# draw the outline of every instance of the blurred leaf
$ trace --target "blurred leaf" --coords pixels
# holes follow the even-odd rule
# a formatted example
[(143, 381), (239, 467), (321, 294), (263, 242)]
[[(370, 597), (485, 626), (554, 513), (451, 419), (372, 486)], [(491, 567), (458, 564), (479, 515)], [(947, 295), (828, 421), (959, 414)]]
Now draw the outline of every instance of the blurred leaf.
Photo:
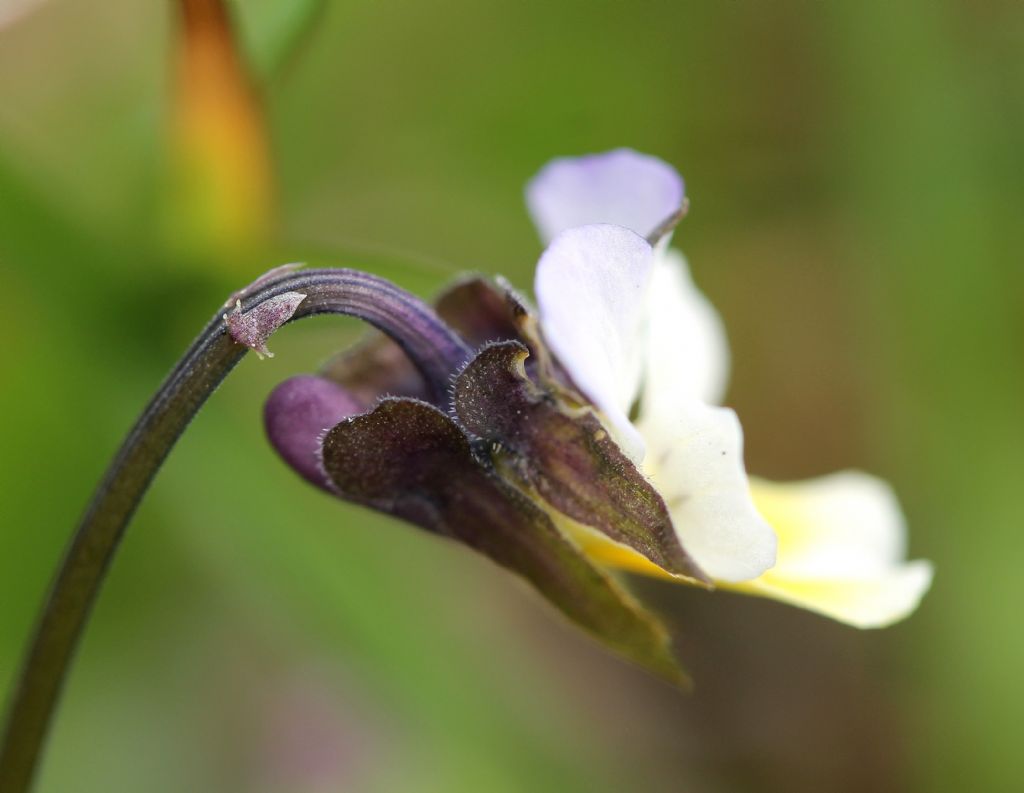
[(85, 270), (80, 267), (68, 267), (71, 261), (78, 259), (104, 261), (104, 251), (89, 229), (77, 223), (65, 214), (51, 195), (30, 182), (0, 149), (0, 261), (34, 273), (36, 277), (47, 278), (75, 279), (79, 286), (86, 286)]
[(254, 70), (263, 80), (270, 80), (297, 55), (311, 34), (326, 7), (324, 0), (236, 0), (236, 5), (240, 6), (238, 20), (248, 59)]

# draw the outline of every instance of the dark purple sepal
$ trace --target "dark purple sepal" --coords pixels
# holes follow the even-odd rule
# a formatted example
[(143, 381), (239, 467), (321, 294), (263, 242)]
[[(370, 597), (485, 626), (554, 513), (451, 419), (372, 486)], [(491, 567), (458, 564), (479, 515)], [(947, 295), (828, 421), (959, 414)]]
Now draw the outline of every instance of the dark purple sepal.
[(614, 581), (594, 566), (557, 530), (545, 512), (479, 462), (468, 439), (454, 421), (432, 405), (412, 399), (384, 399), (371, 411), (345, 420), (329, 431), (323, 441), (323, 466), (338, 493), (349, 500), (408, 521), (460, 541), (527, 580), (571, 620), (620, 653), (679, 686), (689, 681), (672, 654), (666, 629)]
[(437, 313), (475, 349), (492, 342), (518, 341), (526, 347), (530, 354), (525, 364), (529, 375), (544, 382), (558, 391), (560, 395), (581, 405), (586, 403), (571, 379), (550, 352), (543, 339), (535, 313), (531, 309), (527, 300), (500, 276), (493, 282), (477, 275), (455, 283), (440, 295), (435, 303)]
[(333, 492), (331, 484), (320, 465), (320, 443), (326, 432), (345, 418), (361, 411), (364, 407), (344, 389), (333, 382), (313, 375), (300, 375), (284, 381), (273, 390), (264, 405), (264, 425), (269, 441), (282, 458), (299, 474), (318, 487)]
[(520, 323), (528, 311), (523, 302), (509, 286), (496, 285), (489, 280), (478, 276), (472, 276), (456, 282), (444, 290), (437, 298), (434, 305), (438, 315), (464, 339), (471, 347), (476, 348), (492, 341), (521, 340)]
[(406, 396), (428, 401), (431, 395), (424, 378), (402, 349), (392, 340), (380, 332), (371, 331), (355, 346), (336, 355), (321, 368), (320, 374), (342, 386), (362, 404), (365, 410), (383, 396)]
[(483, 348), (455, 379), (452, 404), (458, 420), (467, 431), (491, 444), (496, 461), (525, 491), (535, 493), (557, 511), (632, 548), (668, 572), (709, 586), (711, 582), (680, 544), (663, 499), (613, 441), (598, 419), (588, 411), (566, 412), (551, 394), (530, 380), (523, 366), (529, 351), (518, 342), (502, 342)]
[(646, 239), (650, 245), (655, 246), (664, 241), (667, 246), (667, 240), (678, 225), (686, 216), (689, 210), (689, 200), (684, 196), (681, 200), (681, 206), (664, 219), (647, 234)]

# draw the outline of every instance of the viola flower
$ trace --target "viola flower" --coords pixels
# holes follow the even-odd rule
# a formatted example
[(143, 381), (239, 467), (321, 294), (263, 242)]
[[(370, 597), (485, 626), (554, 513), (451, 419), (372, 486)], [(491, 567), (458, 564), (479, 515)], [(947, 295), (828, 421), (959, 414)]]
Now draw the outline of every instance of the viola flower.
[[(659, 160), (623, 148), (605, 154), (554, 160), (527, 187), (527, 204), (542, 238), (551, 243), (538, 268), (536, 293), (546, 340), (579, 385), (604, 412), (668, 503), (683, 546), (720, 586), (782, 600), (862, 628), (886, 626), (910, 614), (930, 585), (933, 570), (927, 561), (905, 562), (906, 528), (898, 502), (887, 483), (861, 472), (846, 471), (803, 482), (780, 484), (746, 477), (743, 466), (741, 429), (732, 411), (714, 407), (724, 396), (729, 366), (728, 347), (720, 317), (692, 282), (684, 256), (669, 247), (669, 234), (656, 241), (652, 255), (635, 243), (617, 258), (589, 256), (594, 230), (573, 229), (585, 223), (614, 223), (645, 235), (684, 206), (684, 184), (674, 169)], [(662, 573), (634, 555), (593, 536), (586, 546), (589, 554), (606, 564), (655, 575)], [(607, 229), (601, 232), (630, 244), (628, 234)], [(626, 418), (635, 407), (637, 421)]]
[(718, 406), (727, 380), (728, 352), (719, 316), (692, 283), (682, 256), (669, 247), (671, 230), (686, 204), (682, 180), (666, 163), (626, 150), (550, 163), (528, 186), (528, 205), (547, 247), (539, 261), (535, 285), (537, 311), (505, 284), (469, 277), (438, 297), (435, 312), (466, 348), (447, 379), (418, 368), (404, 352), (401, 334), (375, 335), (328, 363), (319, 375), (294, 377), (277, 387), (266, 403), (265, 422), (272, 445), (299, 474), (328, 492), (466, 543), (529, 581), (567, 616), (618, 651), (677, 682), (685, 680), (670, 651), (668, 633), (607, 571), (613, 568), (777, 598), (864, 628), (888, 624), (910, 613), (931, 582), (930, 564), (903, 561), (904, 528), (898, 505), (886, 485), (864, 474), (844, 473), (784, 486), (747, 478), (743, 462), (742, 433), (734, 412)]

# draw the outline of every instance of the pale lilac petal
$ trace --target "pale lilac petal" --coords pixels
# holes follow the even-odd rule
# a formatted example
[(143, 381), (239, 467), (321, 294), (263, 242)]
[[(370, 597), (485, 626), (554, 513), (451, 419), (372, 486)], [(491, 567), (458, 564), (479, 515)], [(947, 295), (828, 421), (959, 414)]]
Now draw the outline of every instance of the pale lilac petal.
[(528, 209), (542, 239), (547, 242), (566, 229), (589, 224), (608, 223), (624, 226), (645, 237), (669, 216), (682, 206), (684, 198), (684, 182), (675, 169), (657, 158), (624, 148), (607, 152), (577, 157), (556, 159), (547, 164), (527, 185), (526, 198)]
[(627, 417), (638, 392), (643, 362), (641, 339), (644, 306), (654, 260), (653, 249), (643, 238), (623, 227), (610, 225), (590, 225), (567, 230), (558, 235), (543, 254), (537, 268), (535, 288), (543, 334), (548, 344), (575, 383), (603, 414), (624, 450), (635, 460), (642, 459), (643, 442)]

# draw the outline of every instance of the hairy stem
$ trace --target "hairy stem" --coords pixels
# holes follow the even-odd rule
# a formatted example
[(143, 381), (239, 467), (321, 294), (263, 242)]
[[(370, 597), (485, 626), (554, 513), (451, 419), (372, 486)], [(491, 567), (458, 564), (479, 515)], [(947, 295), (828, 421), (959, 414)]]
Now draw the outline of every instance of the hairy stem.
[[(23, 793), (29, 790), (52, 716), (78, 642), (109, 565), (130, 520), (157, 471), (184, 429), (224, 378), (248, 351), (231, 337), (219, 312), (199, 335), (158, 390), (125, 439), (97, 489), (70, 542), (42, 610), (10, 703), (0, 751), (0, 792)], [(468, 349), (425, 303), (384, 280), (355, 270), (333, 269), (282, 272), (279, 268), (237, 294), (243, 311), (250, 311), (266, 301), (292, 291), (306, 294), (290, 321), (327, 312), (360, 317), (396, 339), (437, 394), (445, 393), (450, 376), (468, 357)]]

